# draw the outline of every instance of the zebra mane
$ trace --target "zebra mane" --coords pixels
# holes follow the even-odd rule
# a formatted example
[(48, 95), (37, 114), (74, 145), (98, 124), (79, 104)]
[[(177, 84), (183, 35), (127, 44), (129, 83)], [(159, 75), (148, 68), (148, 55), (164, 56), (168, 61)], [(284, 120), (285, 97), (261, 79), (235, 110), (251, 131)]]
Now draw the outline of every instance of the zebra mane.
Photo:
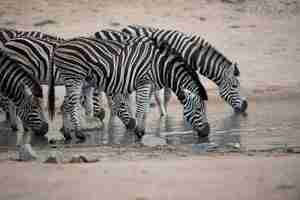
[[(186, 40), (189, 41), (194, 44), (200, 49), (205, 48), (209, 48), (214, 51), (218, 53), (221, 56), (225, 58), (228, 63), (228, 67), (232, 65), (234, 63), (233, 62), (229, 60), (225, 55), (215, 48), (215, 47), (202, 37), (198, 35), (194, 34), (187, 34), (177, 30), (171, 30), (161, 29), (153, 27), (149, 27), (140, 25), (128, 25), (127, 27), (122, 29), (122, 31), (128, 34), (135, 35), (144, 35), (150, 37), (156, 42), (157, 46), (165, 48), (165, 46), (171, 46), (166, 41), (158, 43), (159, 39), (156, 37), (159, 37), (162, 33), (166, 34), (170, 33), (174, 35), (183, 35)], [(238, 68), (236, 62), (234, 65), (234, 76), (240, 76), (240, 72)], [(181, 54), (174, 49), (171, 49), (172, 54), (180, 55)], [(181, 56), (184, 61), (185, 59)]]
[(234, 76), (240, 76), (240, 72), (238, 66), (238, 64), (231, 61), (222, 53), (218, 50), (217, 51), (216, 47), (211, 44), (203, 38), (201, 36), (195, 35), (190, 35), (191, 39), (190, 41), (198, 45), (200, 45), (199, 48), (209, 48), (216, 52), (220, 55), (225, 58), (228, 63), (228, 67), (232, 66), (233, 64), (234, 69), (234, 73), (233, 71)]
[[(172, 48), (166, 43), (168, 42), (163, 42), (159, 45), (155, 47), (159, 49), (160, 53), (161, 52), (165, 51), (167, 55), (173, 56), (181, 62), (183, 62), (185, 66), (185, 68), (188, 74), (192, 77), (193, 81), (195, 81), (197, 86), (199, 87), (198, 92), (199, 92), (198, 94), (202, 99), (203, 100), (208, 100), (208, 97), (207, 92), (200, 80), (198, 76), (194, 70), (192, 70), (192, 68), (188, 66), (188, 64), (179, 53)], [(155, 42), (154, 40), (154, 44), (156, 44)]]
[(33, 31), (29, 31), (27, 32), (21, 32), (17, 34), (17, 38), (26, 38), (37, 39), (43, 41), (57, 43), (61, 43), (67, 41), (64, 38), (57, 36), (46, 34), (41, 32)]

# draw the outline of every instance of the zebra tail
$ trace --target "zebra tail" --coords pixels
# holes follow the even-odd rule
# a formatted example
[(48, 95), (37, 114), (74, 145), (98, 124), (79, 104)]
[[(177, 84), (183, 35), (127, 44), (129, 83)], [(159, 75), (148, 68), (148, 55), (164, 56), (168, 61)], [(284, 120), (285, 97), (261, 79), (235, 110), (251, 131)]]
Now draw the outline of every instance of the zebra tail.
[(52, 121), (54, 119), (55, 115), (55, 82), (54, 65), (54, 49), (52, 49), (50, 57), (49, 76), (49, 82), (48, 87), (49, 85), (48, 92), (48, 109), (49, 117)]

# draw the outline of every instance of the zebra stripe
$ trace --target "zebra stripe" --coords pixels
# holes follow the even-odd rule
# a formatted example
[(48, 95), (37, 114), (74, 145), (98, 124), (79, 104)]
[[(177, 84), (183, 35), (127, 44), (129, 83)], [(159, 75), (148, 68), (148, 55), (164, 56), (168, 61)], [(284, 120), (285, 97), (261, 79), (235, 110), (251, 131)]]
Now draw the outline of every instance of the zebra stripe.
[[(188, 121), (199, 134), (204, 126), (208, 126), (206, 115), (206, 112), (203, 100), (207, 100), (207, 95), (205, 90), (197, 75), (190, 68), (186, 67), (186, 64), (180, 56), (172, 54), (172, 49), (168, 48), (168, 46), (160, 46), (159, 50), (158, 52), (158, 48), (154, 54), (151, 66), (150, 72), (150, 76), (154, 86), (157, 89), (170, 88), (178, 97), (182, 91), (182, 88), (184, 88), (191, 92), (195, 93), (201, 97), (202, 102), (198, 101), (198, 106), (197, 104), (191, 104), (189, 101), (181, 101), (184, 102), (185, 117)], [(121, 32), (113, 30), (103, 30), (95, 33), (95, 37), (101, 39), (114, 40), (125, 44), (129, 42), (135, 38)], [(193, 113), (190, 108), (193, 105)], [(207, 135), (207, 133), (203, 134), (198, 135)], [(122, 40), (125, 38), (127, 40)]]
[[(61, 38), (53, 36), (39, 32), (22, 32), (14, 35), (18, 38), (11, 39), (4, 44), (2, 51), (12, 59), (18, 62), (27, 72), (31, 74), (39, 80), (42, 85), (48, 84), (49, 74), (49, 62), (51, 51), (53, 51), (53, 48), (58, 45), (65, 41)], [(100, 105), (101, 101), (99, 102), (95, 102), (91, 106), (90, 104), (86, 104), (85, 108), (92, 111), (94, 106), (94, 114), (99, 116), (99, 117), (103, 116), (104, 111), (98, 108)], [(60, 76), (57, 70), (54, 71), (55, 77), (55, 85), (62, 85), (62, 80), (61, 82)], [(88, 101), (93, 97), (85, 97), (86, 101)], [(98, 98), (93, 98), (96, 100)], [(68, 114), (67, 112), (63, 114)], [(104, 118), (99, 118), (102, 120)]]
[[(0, 72), (1, 76), (0, 83), (0, 94), (10, 99), (14, 104), (17, 108), (17, 114), (21, 119), (24, 125), (32, 130), (38, 134), (43, 135), (47, 133), (48, 129), (48, 125), (43, 114), (41, 105), (38, 99), (43, 97), (42, 93), (42, 89), (37, 81), (29, 74), (21, 68), (17, 66), (17, 64), (5, 56), (0, 54)], [(35, 96), (31, 95), (29, 91), (26, 88), (26, 86), (30, 88)]]
[[(147, 105), (151, 84), (148, 73), (151, 63), (152, 53), (154, 49), (151, 43), (141, 42), (148, 38), (139, 38), (126, 45), (113, 41), (106, 41), (93, 38), (87, 38), (81, 37), (69, 41), (57, 47), (54, 52), (54, 62), (65, 82), (67, 97), (66, 99), (70, 105), (67, 109), (72, 113), (71, 121), (74, 125), (76, 134), (78, 138), (84, 140), (84, 135), (79, 131), (80, 126), (78, 122), (78, 113), (76, 109), (79, 99), (79, 94), (78, 90), (82, 84), (81, 82), (88, 76), (92, 77), (98, 87), (109, 95), (114, 95), (119, 93), (128, 94), (135, 90), (137, 91), (137, 127), (136, 129), (139, 136), (144, 132), (144, 113), (148, 109)], [(53, 108), (53, 105), (49, 105), (49, 108)], [(122, 122), (126, 125), (124, 118)]]
[(247, 108), (247, 101), (242, 98), (240, 94), (240, 83), (238, 77), (240, 74), (237, 64), (230, 61), (224, 55), (202, 38), (198, 36), (185, 34), (175, 30), (166, 30), (148, 27), (130, 25), (121, 31), (134, 36), (139, 35), (143, 35), (153, 39), (157, 45), (167, 45), (171, 48), (184, 59), (192, 70), (197, 71), (202, 75), (213, 81), (218, 85), (220, 94), (223, 99), (231, 105), (236, 112), (244, 112)]

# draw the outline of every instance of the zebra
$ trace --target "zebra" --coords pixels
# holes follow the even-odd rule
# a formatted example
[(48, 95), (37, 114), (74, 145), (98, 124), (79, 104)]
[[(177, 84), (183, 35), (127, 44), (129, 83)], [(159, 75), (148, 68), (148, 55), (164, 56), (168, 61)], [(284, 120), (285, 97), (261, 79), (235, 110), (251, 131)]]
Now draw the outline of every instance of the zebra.
[[(45, 135), (48, 131), (48, 124), (42, 111), (41, 100), (39, 99), (43, 97), (43, 92), (41, 87), (37, 80), (33, 78), (31, 74), (27, 73), (26, 71), (21, 68), (17, 66), (17, 64), (6, 56), (0, 53), (0, 94), (4, 97), (8, 98), (16, 107), (16, 111), (18, 115), (21, 119), (23, 123), (25, 133), (29, 129), (38, 135)], [(28, 87), (32, 92), (28, 91)]]
[[(128, 129), (134, 129), (139, 141), (145, 133), (145, 114), (148, 110), (149, 96), (150, 90), (152, 83), (151, 76), (149, 71), (152, 66), (153, 55), (159, 55), (158, 49), (154, 46), (152, 41), (144, 37), (138, 37), (126, 42), (119, 42), (111, 40), (101, 40), (94, 37), (79, 37), (62, 44), (55, 48), (53, 56), (53, 66), (57, 67), (65, 82), (66, 90), (66, 95), (67, 109), (72, 113), (71, 117), (71, 121), (74, 125), (75, 129), (75, 135), (79, 140), (84, 141), (85, 137), (80, 130), (80, 125), (78, 122), (78, 113), (77, 106), (79, 102), (79, 89), (82, 85), (82, 81), (87, 77), (92, 77), (98, 88), (110, 95), (114, 96), (119, 94), (124, 95), (129, 94), (136, 89), (136, 125), (134, 127), (135, 121), (131, 116), (130, 119), (119, 116)], [(55, 91), (53, 85), (53, 77), (49, 84), (50, 88), (48, 98), (50, 119), (54, 118), (55, 96)], [(178, 94), (182, 103), (185, 98), (190, 98), (182, 88)], [(70, 134), (65, 134), (65, 139), (71, 139)], [(189, 101), (186, 105), (190, 108), (193, 104)]]
[(123, 32), (133, 36), (144, 36), (153, 39), (157, 45), (167, 45), (171, 47), (173, 51), (181, 55), (191, 69), (197, 72), (211, 80), (218, 86), (220, 96), (233, 108), (236, 113), (240, 113), (245, 112), (248, 106), (248, 103), (245, 98), (241, 97), (240, 92), (240, 82), (238, 78), (241, 75), (237, 63), (232, 62), (228, 59), (214, 47), (202, 38), (196, 35), (188, 35), (175, 30), (167, 30), (150, 27), (146, 27), (137, 25), (130, 25), (122, 29)]
[[(18, 31), (14, 39), (8, 39), (2, 46), (2, 51), (12, 59), (19, 63), (21, 66), (39, 80), (42, 85), (48, 84), (49, 70), (49, 57), (52, 50), (54, 46), (63, 43), (65, 40), (61, 38), (38, 32), (22, 32)], [(94, 109), (94, 116), (99, 118), (102, 121), (105, 115), (105, 111), (104, 110), (98, 101), (97, 97), (93, 97), (93, 101), (89, 100), (92, 98), (90, 96), (86, 96), (92, 88), (87, 82), (85, 87), (82, 90), (82, 94), (84, 98), (85, 105), (86, 114), (90, 116)], [(55, 79), (56, 85), (61, 85), (61, 80), (58, 72), (55, 70)], [(92, 107), (90, 102), (93, 102)], [(10, 32), (14, 32), (11, 29)], [(63, 126), (62, 131), (64, 128), (64, 124)]]
[[(58, 39), (58, 38), (36, 31), (23, 31), (11, 29), (4, 28), (0, 28), (0, 51), (2, 50), (5, 43), (10, 40), (19, 37), (32, 37), (43, 38)], [(0, 106), (4, 111), (6, 115), (6, 119), (10, 124), (13, 131), (17, 131), (18, 129), (17, 122), (16, 109), (13, 103), (8, 98), (1, 95), (0, 98), (0, 102), (1, 100)], [(2, 54), (1, 52), (1, 56), (3, 56)]]
[[(178, 96), (180, 86), (192, 89), (191, 92), (199, 93), (199, 97), (200, 96), (204, 97), (203, 100), (208, 100), (207, 95), (205, 90), (197, 75), (189, 68), (185, 69), (184, 66), (186, 64), (181, 57), (177, 53), (173, 54), (171, 50), (168, 46), (160, 46), (159, 51), (161, 52), (152, 58), (154, 58), (152, 65), (151, 72), (151, 78), (153, 82), (153, 86), (156, 91), (162, 90), (164, 88), (168, 88), (172, 91)], [(125, 43), (134, 38), (130, 35), (122, 33), (122, 32), (110, 29), (107, 29), (96, 32), (94, 35), (97, 39), (111, 40)], [(206, 118), (202, 119), (199, 117), (207, 115), (201, 113), (202, 112), (206, 112), (205, 105), (199, 104), (200, 109), (200, 114), (192, 115), (186, 112), (184, 116), (187, 121), (195, 127), (197, 127), (197, 122), (193, 121), (197, 120), (204, 123), (203, 128), (198, 129), (198, 136), (207, 136), (210, 130), (209, 125)], [(195, 89), (200, 86), (200, 93)], [(165, 105), (160, 104), (160, 106), (162, 109)], [(196, 82), (197, 87), (191, 83)], [(173, 81), (172, 84), (167, 81)], [(162, 103), (161, 100), (159, 103)], [(198, 124), (199, 127), (199, 121)]]

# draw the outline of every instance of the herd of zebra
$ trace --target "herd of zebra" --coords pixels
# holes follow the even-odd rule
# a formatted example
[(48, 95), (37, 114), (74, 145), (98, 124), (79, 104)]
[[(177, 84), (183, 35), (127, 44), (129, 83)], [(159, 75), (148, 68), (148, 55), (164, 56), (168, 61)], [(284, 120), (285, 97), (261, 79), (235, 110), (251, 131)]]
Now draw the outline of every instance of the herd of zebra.
[[(51, 121), (55, 116), (55, 86), (64, 85), (66, 92), (62, 106), (63, 122), (62, 133), (66, 141), (72, 140), (71, 131), (74, 131), (76, 137), (81, 143), (87, 139), (80, 126), (80, 110), (82, 106), (86, 109), (86, 114), (103, 120), (105, 113), (103, 106), (104, 93), (109, 99), (112, 114), (118, 116), (127, 128), (134, 131), (136, 137), (139, 141), (145, 133), (145, 121), (149, 106), (151, 94), (154, 91), (160, 107), (162, 116), (166, 114), (166, 108), (169, 97), (164, 99), (162, 91), (174, 93), (183, 106), (183, 117), (197, 133), (199, 137), (205, 137), (209, 135), (210, 131), (206, 110), (207, 93), (199, 78), (199, 74), (211, 80), (218, 86), (220, 96), (233, 108), (236, 113), (241, 113), (246, 111), (248, 103), (240, 94), (240, 84), (239, 80), (240, 72), (236, 63), (232, 62), (204, 39), (196, 35), (187, 34), (176, 30), (168, 30), (136, 25), (130, 25), (120, 30), (102, 30), (89, 37), (77, 37), (70, 39), (64, 39), (44, 33), (33, 31), (23, 31), (7, 29), (0, 29), (0, 104), (10, 122), (12, 129), (17, 130), (17, 116), (21, 119), (25, 132), (30, 130), (38, 135), (45, 135), (48, 131), (48, 123), (42, 109), (43, 91), (41, 85), (48, 85), (48, 110)], [(131, 110), (132, 92), (135, 92), (136, 104), (135, 117)], [(72, 128), (66, 127), (67, 122), (71, 124)]]

